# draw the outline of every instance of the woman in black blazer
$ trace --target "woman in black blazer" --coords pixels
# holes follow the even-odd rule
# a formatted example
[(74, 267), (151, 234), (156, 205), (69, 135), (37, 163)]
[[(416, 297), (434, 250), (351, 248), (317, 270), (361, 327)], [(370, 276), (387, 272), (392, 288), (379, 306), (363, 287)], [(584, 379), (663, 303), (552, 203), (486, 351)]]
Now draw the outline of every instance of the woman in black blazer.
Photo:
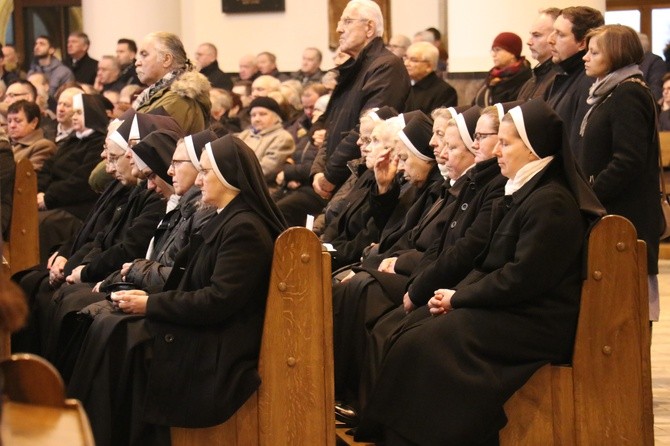
[(659, 313), (658, 286), (657, 282), (659, 241), (662, 222), (659, 182), (659, 146), (655, 115), (655, 104), (648, 87), (644, 82), (638, 63), (642, 60), (644, 53), (636, 32), (630, 28), (622, 25), (605, 25), (591, 31), (586, 37), (588, 52), (584, 57), (586, 74), (596, 79), (587, 101), (591, 106), (582, 123), (580, 132), (583, 137), (582, 152), (577, 154), (578, 163), (608, 213), (622, 215), (631, 221), (637, 230), (638, 237), (647, 243), (647, 258), (649, 281), (650, 321), (658, 320)]

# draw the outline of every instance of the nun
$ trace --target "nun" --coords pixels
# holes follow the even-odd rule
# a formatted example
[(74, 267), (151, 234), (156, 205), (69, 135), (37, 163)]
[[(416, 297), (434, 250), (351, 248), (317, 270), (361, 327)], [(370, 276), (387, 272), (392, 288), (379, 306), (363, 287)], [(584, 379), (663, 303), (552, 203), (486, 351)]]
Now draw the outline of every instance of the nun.
[[(102, 290), (109, 289), (114, 283), (121, 282), (132, 283), (136, 288), (150, 291), (161, 291), (170, 272), (176, 256), (188, 243), (192, 235), (200, 231), (201, 227), (213, 216), (215, 210), (206, 206), (201, 206), (201, 193), (195, 183), (200, 167), (199, 158), (205, 145), (218, 138), (211, 130), (205, 130), (196, 134), (187, 136), (177, 142), (174, 152), (170, 157), (167, 149), (162, 157), (158, 155), (160, 149), (156, 147), (156, 155), (146, 154), (152, 150), (146, 150), (139, 144), (132, 149), (148, 162), (149, 183), (159, 181), (170, 185), (174, 193), (168, 200), (168, 210), (156, 229), (145, 258), (135, 260), (123, 265), (122, 269), (108, 276), (98, 287)], [(155, 175), (161, 176), (163, 171), (161, 180), (150, 178)], [(172, 208), (171, 202), (174, 198), (178, 199)]]
[(99, 196), (88, 185), (88, 177), (99, 161), (107, 129), (108, 121), (100, 95), (78, 94), (73, 97), (73, 124), (74, 136), (63, 141), (54, 155), (45, 161), (43, 167), (37, 174), (38, 184), (37, 203), (39, 211), (40, 252), (44, 264), (53, 249), (74, 236)]
[(357, 433), (359, 437), (384, 437), (387, 445), (498, 444), (498, 432), (506, 423), (502, 404), (543, 364), (569, 362), (572, 353), (580, 299), (583, 245), (590, 224), (604, 214), (604, 210), (576, 168), (564, 134), (562, 121), (541, 99), (535, 99), (510, 110), (499, 125), (499, 141), (494, 151), (502, 173), (507, 179), (504, 196), (493, 203), (490, 234), (487, 245), (477, 258), (471, 272), (455, 286), (436, 289), (427, 305), (412, 312), (413, 317), (389, 339), (380, 371)]
[(98, 363), (84, 364), (80, 373), (73, 374), (68, 393), (82, 400), (89, 415), (97, 444), (170, 444), (169, 426), (208, 427), (224, 422), (256, 391), (260, 383), (257, 366), (274, 242), (286, 226), (282, 216), (270, 198), (260, 165), (253, 151), (235, 136), (227, 135), (206, 145), (200, 159), (200, 170), (196, 183), (201, 190), (203, 203), (213, 208), (215, 214), (177, 257), (163, 292), (154, 293), (138, 290), (117, 291), (110, 297), (119, 310), (116, 317), (130, 316), (134, 318), (110, 336)]

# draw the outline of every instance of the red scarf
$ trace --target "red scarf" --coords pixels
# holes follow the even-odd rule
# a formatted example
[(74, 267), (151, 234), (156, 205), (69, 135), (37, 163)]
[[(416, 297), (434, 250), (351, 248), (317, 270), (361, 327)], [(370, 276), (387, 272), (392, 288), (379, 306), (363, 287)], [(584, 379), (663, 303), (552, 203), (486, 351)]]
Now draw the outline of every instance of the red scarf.
[(494, 86), (512, 77), (518, 73), (524, 66), (526, 62), (525, 57), (522, 57), (514, 63), (508, 66), (503, 68), (499, 68), (495, 67), (489, 72), (487, 83), (488, 86)]

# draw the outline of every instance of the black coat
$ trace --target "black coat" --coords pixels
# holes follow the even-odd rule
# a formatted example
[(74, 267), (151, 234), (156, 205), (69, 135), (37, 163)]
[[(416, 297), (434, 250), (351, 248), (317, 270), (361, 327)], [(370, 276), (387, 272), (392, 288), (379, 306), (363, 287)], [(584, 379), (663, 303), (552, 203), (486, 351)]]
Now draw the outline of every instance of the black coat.
[(583, 139), (583, 151), (576, 160), (591, 183), (598, 198), (609, 213), (621, 215), (629, 219), (636, 228), (638, 237), (647, 243), (648, 274), (658, 274), (658, 255), (662, 218), (659, 199), (660, 194), (658, 157), (659, 145), (655, 119), (655, 105), (647, 88), (634, 81), (624, 81), (613, 90), (609, 97), (595, 107), (589, 116)]
[[(274, 242), (270, 232), (261, 218), (239, 196), (218, 215), (212, 218), (202, 230), (201, 237), (195, 237), (187, 249), (188, 256), (175, 261), (175, 269), (185, 268), (177, 290), (150, 295), (146, 315), (147, 328), (153, 335), (153, 357), (148, 379), (146, 403), (144, 409), (145, 419), (150, 422), (167, 426), (204, 427), (221, 423), (232, 415), (257, 388), (260, 382), (256, 368), (258, 357)], [(176, 363), (186, 367), (173, 368)]]
[(393, 225), (403, 221), (405, 214), (422, 191), (408, 184), (401, 186), (399, 175), (394, 181), (390, 190), (383, 194), (378, 193), (373, 170), (369, 170), (359, 178), (354, 188), (347, 198), (354, 197), (340, 216), (327, 227), (321, 239), (332, 244), (336, 251), (332, 259), (333, 270), (359, 262), (365, 248), (378, 241), (381, 233), (387, 224)]
[(587, 224), (563, 179), (560, 167), (552, 163), (515, 193), (497, 200), (492, 211), (492, 233), (487, 247), (468, 276), (454, 287), (456, 291), (451, 300), (454, 310), (436, 317), (427, 317), (427, 308), (412, 311), (409, 322), (391, 340), (366, 413), (363, 429), (380, 422), (418, 445), (459, 444), (478, 444), (495, 437), (506, 421), (502, 404), (544, 363), (562, 363), (570, 359), (575, 334), (581, 288), (582, 250)]
[(260, 383), (257, 366), (274, 241), (265, 223), (239, 195), (210, 220), (178, 256), (166, 286), (170, 291), (150, 294), (145, 317), (106, 310), (96, 314), (89, 329), (68, 388), (68, 394), (81, 399), (91, 417), (96, 444), (105, 445), (128, 444), (161, 444), (155, 436), (166, 432), (164, 439), (169, 444), (168, 426), (209, 427), (225, 421), (252, 395)]
[(9, 228), (11, 220), (13, 196), (15, 177), (15, 163), (11, 147), (7, 141), (0, 142), (0, 216), (1, 218), (0, 235), (2, 239), (7, 240)]
[(327, 180), (337, 186), (342, 185), (351, 174), (346, 165), (347, 161), (360, 157), (360, 150), (356, 143), (359, 134), (349, 132), (357, 128), (360, 115), (364, 110), (375, 107), (390, 106), (401, 112), (410, 89), (409, 75), (401, 60), (386, 49), (383, 40), (377, 36), (363, 49), (356, 59), (351, 59), (339, 67), (338, 83), (330, 98), (325, 114), (326, 118), (327, 138), (325, 143), (318, 153), (311, 171), (312, 175), (323, 172)]
[(218, 61), (215, 61), (200, 70), (200, 73), (206, 76), (210, 83), (212, 87), (219, 88), (230, 91), (232, 90), (233, 84), (231, 77), (225, 73), (219, 68)]
[(86, 53), (82, 58), (75, 62), (69, 56), (64, 58), (64, 65), (71, 69), (77, 82), (92, 85), (94, 84), (97, 73), (98, 61), (92, 58)]
[(545, 98), (553, 82), (555, 77), (558, 72), (551, 58), (533, 68), (532, 73), (532, 77), (526, 81), (519, 91), (517, 98), (516, 100), (525, 101), (540, 97), (541, 98)]
[(59, 255), (68, 258), (79, 250), (82, 246), (93, 242), (98, 233), (104, 229), (114, 217), (114, 215), (124, 209), (133, 188), (125, 186), (117, 180), (113, 180), (107, 186), (98, 199), (89, 213), (84, 220), (82, 226), (76, 236), (62, 244), (58, 249)]
[(471, 104), (484, 107), (499, 103), (515, 101), (521, 88), (531, 77), (532, 73), (528, 64), (525, 59), (519, 71), (508, 77), (503, 77), (498, 83), (492, 83), (490, 78), (492, 74), (485, 80), (484, 84), (477, 93)]
[(133, 189), (126, 204), (121, 208), (117, 208), (113, 218), (103, 230), (97, 234), (94, 240), (88, 244), (83, 246), (69, 258), (65, 268), (66, 274), (79, 265), (85, 265), (81, 272), (82, 282), (96, 282), (104, 279), (107, 275), (121, 267), (123, 263), (128, 262), (145, 254), (150, 240), (159, 220), (165, 213), (165, 202), (161, 200), (157, 194), (147, 189), (144, 182)]
[(48, 210), (62, 209), (74, 215), (80, 219), (84, 219), (99, 196), (91, 188), (88, 183), (88, 179), (92, 171), (99, 162), (105, 138), (104, 134), (95, 132), (82, 140), (72, 135), (62, 142), (52, 158), (47, 159), (38, 175), (38, 192), (44, 192), (45, 204)]
[(149, 259), (139, 258), (134, 260), (125, 278), (121, 277), (120, 271), (114, 272), (103, 281), (101, 287), (116, 282), (124, 281), (133, 283), (136, 288), (151, 292), (156, 292), (162, 290), (171, 271), (175, 259), (178, 253), (187, 246), (193, 236), (199, 232), (202, 227), (212, 216), (215, 212), (210, 208), (198, 209), (201, 197), (200, 189), (194, 186), (181, 198), (177, 207), (165, 215), (154, 232), (154, 247)]
[(557, 73), (546, 97), (547, 102), (562, 119), (569, 139), (570, 146), (576, 159), (580, 156), (582, 139), (579, 134), (580, 125), (589, 107), (586, 101), (589, 94), (589, 89), (594, 81), (585, 74), (584, 63), (582, 59), (587, 51), (581, 51), (556, 65)]
[(451, 287), (460, 281), (473, 268), (475, 258), (485, 246), (490, 234), (490, 218), (494, 202), (503, 195), (504, 187), (507, 180), (502, 176), (496, 158), (476, 164), (468, 173), (470, 181), (459, 196), (458, 205), (450, 217), (448, 226), (439, 239), (425, 252), (418, 265), (411, 263), (405, 267), (407, 260), (399, 259), (398, 269), (403, 269), (413, 274), (408, 291), (410, 297), (417, 306), (426, 304), (436, 288)]
[(449, 84), (437, 76), (435, 72), (432, 72), (411, 86), (409, 94), (404, 106), (404, 111), (420, 110), (429, 115), (435, 109), (441, 107), (450, 107), (458, 105), (458, 99), (456, 90)]

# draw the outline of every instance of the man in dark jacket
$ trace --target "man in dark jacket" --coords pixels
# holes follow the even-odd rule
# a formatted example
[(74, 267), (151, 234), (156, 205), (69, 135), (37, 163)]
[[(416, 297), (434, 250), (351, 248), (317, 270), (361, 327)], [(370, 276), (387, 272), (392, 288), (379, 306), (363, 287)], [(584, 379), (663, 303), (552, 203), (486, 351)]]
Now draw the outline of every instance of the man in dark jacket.
[(585, 36), (588, 31), (604, 24), (603, 15), (597, 10), (584, 6), (564, 8), (554, 22), (553, 31), (549, 38), (549, 42), (552, 48), (552, 60), (557, 65), (558, 71), (547, 97), (547, 102), (561, 118), (565, 126), (573, 153), (578, 154), (580, 150), (581, 140), (579, 133), (579, 126), (589, 107), (586, 101), (593, 80), (586, 76), (582, 58), (586, 52)]
[(213, 88), (219, 88), (230, 91), (232, 90), (232, 79), (220, 69), (217, 60), (218, 54), (216, 46), (210, 43), (204, 43), (199, 45), (195, 54), (195, 60), (200, 72), (207, 77)]
[(311, 172), (315, 192), (325, 198), (329, 198), (337, 187), (343, 184), (350, 174), (346, 162), (361, 156), (356, 142), (358, 135), (354, 132), (348, 133), (356, 128), (361, 112), (372, 107), (390, 106), (402, 111), (409, 91), (410, 80), (402, 61), (385, 48), (382, 38), (383, 30), (383, 18), (379, 6), (371, 0), (352, 0), (346, 6), (336, 29), (339, 35), (340, 51), (352, 57), (340, 67), (338, 83), (332, 94), (325, 115), (327, 138), (325, 146), (321, 148), (314, 162)]
[(435, 72), (439, 56), (439, 50), (432, 44), (428, 42), (416, 42), (409, 47), (404, 58), (404, 63), (412, 83), (409, 95), (405, 104), (405, 111), (420, 110), (427, 114), (440, 107), (449, 107), (456, 106), (458, 101), (456, 90), (446, 82), (438, 77)]
[(552, 57), (552, 48), (549, 42), (549, 37), (553, 31), (553, 24), (560, 13), (560, 9), (551, 7), (541, 11), (531, 27), (527, 44), (532, 57), (539, 62), (532, 70), (533, 74), (531, 78), (524, 84), (519, 92), (517, 99), (525, 101), (538, 97), (544, 98), (548, 89), (552, 84), (557, 73)]
[(98, 61), (90, 57), (87, 52), (89, 48), (90, 42), (88, 36), (82, 32), (74, 32), (69, 35), (67, 45), (67, 52), (68, 56), (64, 59), (64, 64), (71, 69), (77, 82), (92, 85), (94, 84), (97, 73)]

